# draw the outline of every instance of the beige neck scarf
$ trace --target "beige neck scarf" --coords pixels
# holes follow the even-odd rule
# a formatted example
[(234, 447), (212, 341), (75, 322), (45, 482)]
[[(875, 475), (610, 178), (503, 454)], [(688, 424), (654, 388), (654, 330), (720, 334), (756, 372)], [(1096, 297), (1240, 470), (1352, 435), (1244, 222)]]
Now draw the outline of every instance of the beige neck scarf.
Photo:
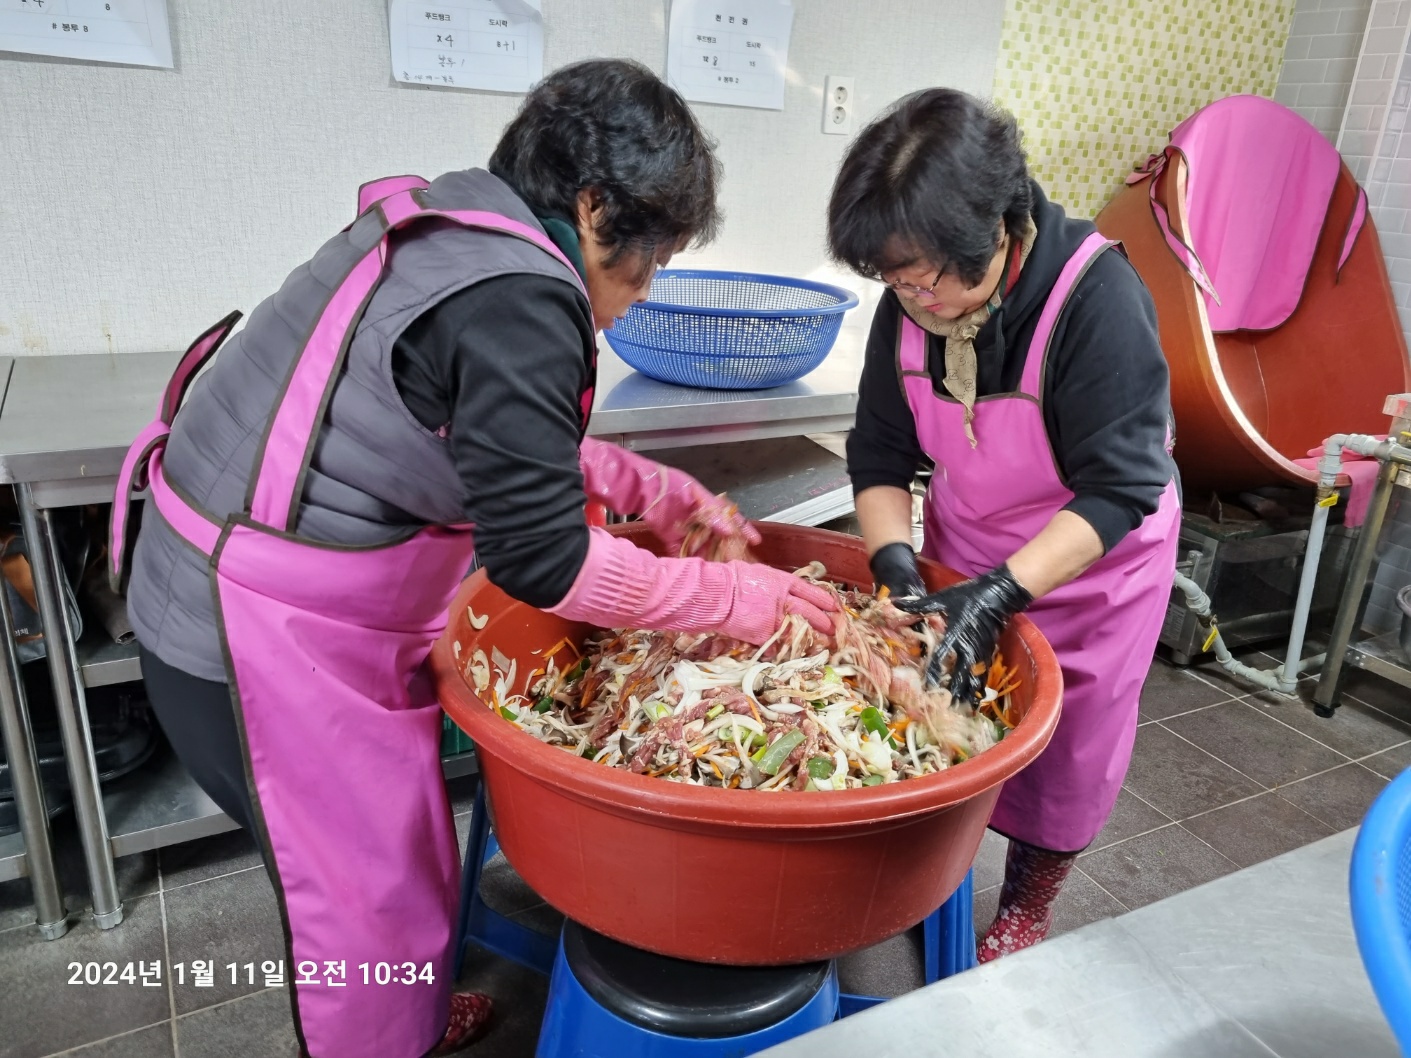
[[(946, 339), (944, 388), (964, 407), (966, 436), (972, 448), (977, 446), (973, 425), (978, 366), (977, 355), (973, 343), (980, 330), (1001, 304), (1010, 266), (1007, 260), (1005, 268), (992, 297), (983, 306), (966, 316), (953, 320), (938, 319), (905, 296), (898, 297), (906, 315), (926, 331)], [(1028, 219), (1021, 235), (1020, 268), (1026, 262), (1034, 244), (1037, 232), (1033, 220)]]

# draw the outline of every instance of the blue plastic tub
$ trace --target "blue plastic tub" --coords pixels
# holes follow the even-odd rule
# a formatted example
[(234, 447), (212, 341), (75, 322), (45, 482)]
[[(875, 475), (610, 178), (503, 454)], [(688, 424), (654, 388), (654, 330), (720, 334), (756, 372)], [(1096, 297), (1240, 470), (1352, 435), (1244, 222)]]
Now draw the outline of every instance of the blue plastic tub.
[(833, 347), (845, 313), (858, 304), (858, 297), (842, 287), (771, 275), (695, 270), (664, 270), (654, 278), (649, 300), (635, 306), (605, 335), (611, 348), (632, 368), (654, 379), (683, 386), (723, 389), (755, 389), (779, 386), (799, 378), (816, 368)]

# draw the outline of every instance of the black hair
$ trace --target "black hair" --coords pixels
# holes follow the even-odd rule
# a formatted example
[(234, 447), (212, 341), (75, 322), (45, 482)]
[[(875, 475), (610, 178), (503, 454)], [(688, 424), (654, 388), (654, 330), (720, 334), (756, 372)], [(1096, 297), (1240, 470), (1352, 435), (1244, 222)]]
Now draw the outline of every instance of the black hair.
[(1020, 238), (1033, 205), (1030, 180), (1016, 119), (998, 107), (955, 89), (924, 89), (903, 98), (864, 129), (846, 154), (832, 190), (828, 212), (828, 244), (834, 260), (872, 279), (925, 259), (973, 287), (982, 281), (1000, 245), (1000, 221), (1011, 238)]
[(721, 218), (715, 197), (720, 169), (712, 143), (682, 98), (646, 67), (631, 60), (587, 60), (558, 69), (533, 88), (504, 132), (488, 164), (489, 171), (510, 185), (537, 213), (555, 215), (575, 224), (579, 192), (589, 189), (597, 194), (604, 210), (594, 235), (608, 250), (607, 263), (613, 265), (625, 255), (641, 257), (644, 272), (650, 269), (659, 252), (707, 243), (715, 236)]

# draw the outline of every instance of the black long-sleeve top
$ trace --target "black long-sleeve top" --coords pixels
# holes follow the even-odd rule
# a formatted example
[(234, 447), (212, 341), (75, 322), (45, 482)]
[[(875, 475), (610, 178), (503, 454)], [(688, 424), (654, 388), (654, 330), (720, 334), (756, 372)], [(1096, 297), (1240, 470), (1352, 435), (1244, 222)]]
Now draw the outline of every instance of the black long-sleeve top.
[[(533, 274), (509, 274), (485, 280), (442, 300), (411, 323), (394, 344), (392, 364), (397, 391), (413, 416), (430, 431), (448, 425), (448, 445), (463, 486), (465, 515), (475, 527), (476, 555), (492, 582), (513, 597), (538, 608), (554, 606), (566, 596), (586, 557), (589, 539), (578, 450), (581, 434), (580, 395), (587, 384), (595, 333), (589, 302), (579, 290), (561, 280)], [(582, 258), (575, 232), (565, 220), (541, 217), (546, 232), (582, 273)]]
[[(1077, 285), (1054, 330), (1041, 397), (1044, 422), (1061, 477), (1075, 496), (1065, 507), (1087, 520), (1108, 551), (1158, 507), (1162, 491), (1177, 473), (1166, 446), (1170, 413), (1168, 368), (1160, 348), (1154, 304), (1135, 270), (1121, 253), (1111, 249), (1098, 257)], [(915, 421), (899, 381), (897, 331), (903, 314), (896, 294), (888, 290), (876, 310), (866, 352), (855, 425), (846, 448), (854, 492), (881, 485), (907, 488), (927, 459), (918, 442)], [(1064, 264), (1095, 226), (1069, 218), (1034, 185), (1035, 242), (1016, 284), (975, 338), (978, 397), (1016, 391), (1031, 339), (1047, 296)], [(943, 387), (945, 338), (927, 334), (927, 365), (938, 400), (953, 400)]]

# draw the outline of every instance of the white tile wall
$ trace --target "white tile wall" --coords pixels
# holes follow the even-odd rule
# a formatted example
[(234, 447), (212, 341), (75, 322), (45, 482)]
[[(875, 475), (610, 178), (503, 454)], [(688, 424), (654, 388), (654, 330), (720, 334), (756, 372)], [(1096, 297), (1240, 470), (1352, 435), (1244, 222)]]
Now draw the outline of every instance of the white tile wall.
[[(1335, 141), (1339, 132), (1373, 0), (1298, 0), (1275, 98), (1304, 116), (1331, 141)], [(1363, 117), (1370, 122), (1370, 114)]]
[[(1387, 264), (1403, 329), (1411, 337), (1411, 127), (1411, 42), (1411, 0), (1298, 0), (1275, 99), (1300, 113), (1338, 146), (1356, 178), (1364, 184)], [(1411, 579), (1411, 500), (1400, 495), (1388, 516), (1388, 536), (1382, 543), (1364, 625), (1369, 630), (1383, 631), (1397, 626), (1394, 593)]]

